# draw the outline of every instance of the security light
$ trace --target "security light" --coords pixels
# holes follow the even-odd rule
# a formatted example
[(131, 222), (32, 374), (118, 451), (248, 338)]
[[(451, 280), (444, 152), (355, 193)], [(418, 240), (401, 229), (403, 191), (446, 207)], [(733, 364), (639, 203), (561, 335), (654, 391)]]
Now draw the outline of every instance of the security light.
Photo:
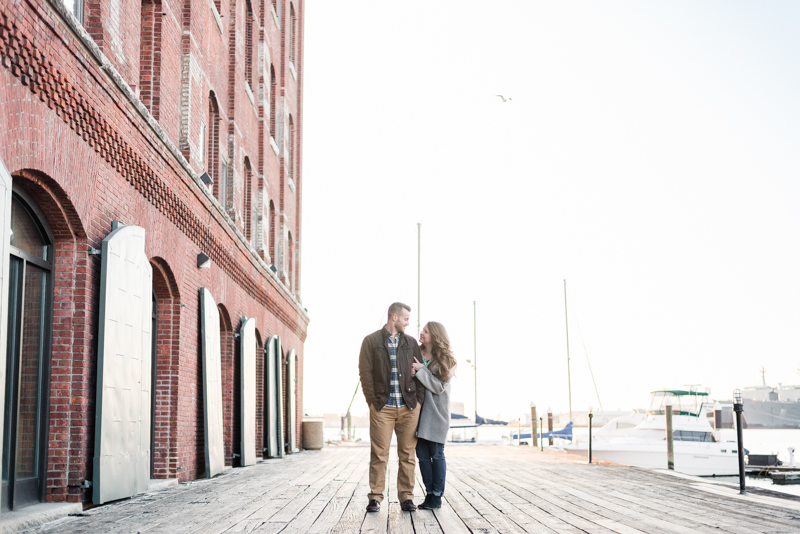
[(197, 257), (197, 267), (199, 268), (210, 269), (211, 261), (210, 257), (207, 254), (200, 252)]
[(200, 176), (200, 179), (204, 184), (209, 185), (213, 184), (213, 180), (207, 172), (203, 172)]

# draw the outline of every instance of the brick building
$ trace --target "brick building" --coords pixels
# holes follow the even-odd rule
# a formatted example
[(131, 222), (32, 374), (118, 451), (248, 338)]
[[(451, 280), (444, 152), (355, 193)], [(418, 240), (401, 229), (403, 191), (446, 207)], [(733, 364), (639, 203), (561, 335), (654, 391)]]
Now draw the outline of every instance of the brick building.
[[(253, 457), (280, 456), (294, 451), (301, 439), (303, 345), (309, 319), (300, 301), (302, 153), (303, 0), (2, 0), (0, 10), (0, 217), (11, 231), (0, 232), (3, 258), (0, 345), (8, 349), (0, 361), (4, 377), (2, 513), (42, 501), (103, 502), (143, 490), (140, 478), (191, 480), (208, 475), (215, 438), (224, 446), (224, 464), (235, 467)], [(125, 486), (125, 466), (136, 468), (135, 482), (98, 500), (98, 483)], [(114, 252), (124, 236), (127, 240), (121, 256)], [(127, 287), (129, 300), (113, 296)], [(213, 418), (219, 407), (222, 421)]]

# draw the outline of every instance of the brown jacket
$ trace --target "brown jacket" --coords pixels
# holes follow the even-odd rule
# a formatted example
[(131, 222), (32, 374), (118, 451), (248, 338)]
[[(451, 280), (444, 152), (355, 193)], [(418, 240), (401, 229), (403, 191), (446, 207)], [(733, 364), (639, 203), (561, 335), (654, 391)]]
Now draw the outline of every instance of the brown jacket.
[[(362, 390), (368, 404), (379, 411), (385, 406), (389, 398), (389, 388), (391, 368), (387, 341), (390, 334), (384, 326), (379, 330), (365, 337), (362, 343), (359, 360), (359, 371)], [(412, 410), (423, 402), (425, 389), (416, 378), (412, 377), (412, 364), (416, 356), (418, 361), (422, 361), (420, 350), (416, 340), (412, 337), (405, 334), (400, 334), (397, 351), (397, 359), (399, 378), (403, 398), (407, 407)]]

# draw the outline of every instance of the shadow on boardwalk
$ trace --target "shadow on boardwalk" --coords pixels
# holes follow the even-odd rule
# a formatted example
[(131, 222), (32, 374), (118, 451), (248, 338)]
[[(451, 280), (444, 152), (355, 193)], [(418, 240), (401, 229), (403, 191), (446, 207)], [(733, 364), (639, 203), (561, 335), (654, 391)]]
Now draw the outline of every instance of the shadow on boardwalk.
[[(448, 475), (444, 506), (435, 512), (420, 510), (412, 514), (401, 512), (394, 485), (396, 457), (390, 462), (389, 493), (378, 514), (365, 514), (369, 453), (368, 447), (343, 446), (296, 454), (282, 460), (269, 460), (249, 468), (230, 470), (215, 479), (199, 481), (89, 510), (79, 517), (70, 517), (36, 528), (34, 532), (119, 533), (197, 533), (210, 534), (227, 532), (292, 533), (354, 532), (459, 533), (475, 532), (548, 533), (765, 533), (800, 532), (800, 500), (759, 495), (741, 496), (733, 487), (687, 477), (615, 465), (587, 465), (571, 456), (524, 447), (496, 446), (447, 446)], [(421, 502), (425, 492), (418, 485), (416, 502)]]

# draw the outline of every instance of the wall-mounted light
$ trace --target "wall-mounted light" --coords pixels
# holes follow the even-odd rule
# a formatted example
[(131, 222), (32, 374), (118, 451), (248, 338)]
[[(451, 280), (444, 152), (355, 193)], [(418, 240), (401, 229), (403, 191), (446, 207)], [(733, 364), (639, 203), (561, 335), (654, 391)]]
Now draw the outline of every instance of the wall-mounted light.
[(211, 261), (210, 257), (207, 254), (200, 252), (197, 257), (197, 267), (199, 268), (210, 269)]
[(203, 172), (200, 176), (200, 179), (204, 184), (209, 185), (213, 184), (213, 180), (207, 172)]
[(272, 272), (275, 273), (277, 272), (277, 269), (275, 265), (273, 264), (271, 264), (270, 267), (269, 267)]

